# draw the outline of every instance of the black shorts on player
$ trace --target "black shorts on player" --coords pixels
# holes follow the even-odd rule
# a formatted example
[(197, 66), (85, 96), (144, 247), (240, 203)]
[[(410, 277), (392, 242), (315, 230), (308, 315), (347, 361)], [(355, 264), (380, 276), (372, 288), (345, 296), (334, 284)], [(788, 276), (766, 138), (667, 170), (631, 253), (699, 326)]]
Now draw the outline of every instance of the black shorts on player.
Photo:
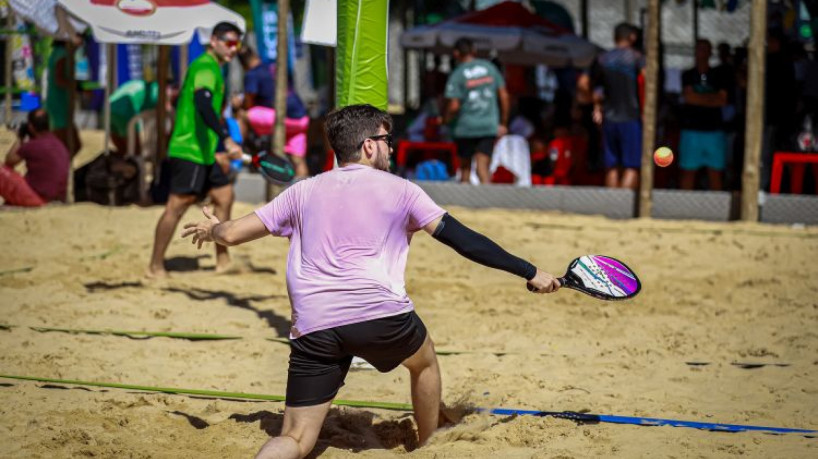
[(171, 182), (170, 191), (172, 194), (185, 195), (194, 195), (199, 197), (203, 197), (212, 189), (219, 188), (230, 184), (230, 179), (217, 162), (210, 165), (204, 165), (177, 158), (170, 158), (168, 164), (170, 168)]
[(321, 404), (333, 399), (342, 385), (350, 367), (353, 356), (361, 357), (381, 372), (391, 371), (419, 350), (427, 336), (427, 330), (420, 318), (413, 312), (316, 331), (291, 341), (291, 348), (286, 395), (286, 405), (291, 407), (312, 406)]
[(489, 156), (492, 156), (494, 145), (496, 138), (492, 136), (492, 137), (459, 138), (454, 139), (457, 149), (457, 154), (460, 159), (470, 159), (477, 153), (482, 153)]

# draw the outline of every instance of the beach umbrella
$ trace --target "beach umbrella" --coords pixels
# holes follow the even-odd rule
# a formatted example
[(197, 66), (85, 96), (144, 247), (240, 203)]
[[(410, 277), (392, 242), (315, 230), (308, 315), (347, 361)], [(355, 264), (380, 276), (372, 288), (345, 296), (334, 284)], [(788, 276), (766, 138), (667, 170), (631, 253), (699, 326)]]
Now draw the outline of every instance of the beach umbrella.
[[(218, 22), (232, 22), (243, 32), (246, 28), (245, 19), (240, 15), (229, 9), (206, 0), (58, 0), (60, 5), (71, 14), (91, 27), (95, 39), (100, 43), (119, 44), (184, 45), (191, 41), (195, 31), (200, 42), (205, 44), (209, 41), (212, 29)], [(167, 67), (167, 58), (166, 48), (160, 48), (159, 73), (159, 104), (157, 104), (157, 126), (163, 127), (165, 116), (164, 108), (166, 79), (162, 77)], [(105, 120), (105, 149), (107, 153), (110, 130), (110, 105), (109, 101), (111, 86), (110, 82), (106, 87)], [(164, 129), (159, 129), (157, 138), (159, 145), (158, 152), (160, 157), (164, 149)], [(115, 60), (113, 53), (109, 51), (109, 67)]]
[(211, 29), (219, 22), (232, 22), (244, 32), (246, 23), (243, 17), (229, 9), (208, 0), (59, 0), (60, 4), (73, 15), (90, 26), (96, 40), (102, 43), (172, 45), (181, 45), (190, 42), (193, 31), (197, 31), (200, 42), (205, 43), (209, 41)]
[(531, 12), (518, 2), (506, 1), (483, 10), (468, 13), (452, 19), (432, 25), (419, 26), (406, 31), (401, 37), (400, 43), (404, 48), (423, 49), (440, 54), (449, 53), (458, 39), (464, 37), (472, 40), (479, 55), (486, 55), (495, 50), (499, 60), (509, 64), (530, 65), (543, 64), (553, 67), (588, 67), (593, 61), (597, 52), (597, 46), (575, 35), (565, 28), (557, 25)]

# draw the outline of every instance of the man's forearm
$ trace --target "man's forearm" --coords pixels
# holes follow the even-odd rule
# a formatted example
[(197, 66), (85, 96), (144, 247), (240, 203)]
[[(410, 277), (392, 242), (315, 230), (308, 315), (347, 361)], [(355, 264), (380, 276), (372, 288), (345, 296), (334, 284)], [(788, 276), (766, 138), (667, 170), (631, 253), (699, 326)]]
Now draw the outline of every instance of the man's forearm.
[(535, 266), (528, 262), (507, 252), (487, 237), (468, 228), (446, 213), (434, 231), (433, 237), (451, 247), (461, 255), (477, 263), (514, 274), (530, 281), (536, 274), (537, 270)]
[(215, 225), (211, 230), (211, 235), (214, 242), (220, 245), (227, 246), (232, 246), (237, 244), (233, 236), (230, 231), (233, 221), (227, 221)]

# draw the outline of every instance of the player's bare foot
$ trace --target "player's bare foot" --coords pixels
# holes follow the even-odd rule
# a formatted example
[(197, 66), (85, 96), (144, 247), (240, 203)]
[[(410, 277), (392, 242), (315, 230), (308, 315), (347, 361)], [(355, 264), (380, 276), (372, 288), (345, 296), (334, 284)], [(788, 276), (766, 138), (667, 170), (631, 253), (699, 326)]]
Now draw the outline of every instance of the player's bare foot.
[(149, 279), (164, 279), (169, 277), (167, 271), (162, 267), (149, 266), (145, 272), (145, 277)]

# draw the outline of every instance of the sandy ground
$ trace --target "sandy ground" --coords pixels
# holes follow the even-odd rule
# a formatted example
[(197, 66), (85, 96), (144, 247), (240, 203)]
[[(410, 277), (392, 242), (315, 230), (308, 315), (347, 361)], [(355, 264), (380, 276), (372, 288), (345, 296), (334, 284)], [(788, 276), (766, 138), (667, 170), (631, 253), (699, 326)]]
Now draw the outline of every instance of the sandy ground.
[[(644, 290), (630, 302), (605, 303), (569, 290), (546, 296), (529, 295), (520, 279), (473, 264), (422, 233), (414, 239), (407, 272), (408, 290), (440, 350), (471, 351), (441, 357), (445, 402), (452, 407), (499, 407), (656, 417), (708, 422), (817, 429), (818, 395), (818, 229), (732, 223), (625, 221), (551, 213), (451, 208), (458, 218), (547, 270), (561, 274), (568, 262), (580, 254), (599, 253), (620, 257), (640, 274)], [(112, 208), (83, 204), (31, 210), (0, 210), (0, 323), (13, 326), (0, 330), (0, 374), (265, 394), (284, 394), (288, 348), (267, 338), (286, 336), (290, 317), (285, 285), (286, 240), (267, 238), (232, 250), (240, 274), (216, 275), (212, 247), (199, 252), (186, 241), (175, 239), (167, 253), (172, 279), (148, 282), (143, 277), (160, 208)], [(107, 457), (248, 458), (281, 424), (283, 403), (240, 401), (138, 391), (40, 383), (0, 378), (0, 457)], [(580, 425), (562, 419), (469, 414), (414, 453), (414, 427), (409, 413), (361, 408), (334, 408), (322, 431), (316, 452), (322, 457), (526, 457), (571, 458), (600, 457), (817, 457), (818, 438), (756, 433), (718, 433), (682, 428), (604, 424)], [(400, 368), (386, 375), (370, 371), (352, 371), (339, 395), (343, 399), (409, 403), (408, 373)], [(244, 336), (240, 341), (193, 341), (165, 338), (148, 339), (35, 331), (28, 327), (48, 327), (216, 333)], [(254, 205), (236, 204), (234, 215), (250, 213)], [(769, 364), (751, 370), (732, 364), (737, 362)], [(198, 210), (189, 212), (184, 221), (199, 219)]]

